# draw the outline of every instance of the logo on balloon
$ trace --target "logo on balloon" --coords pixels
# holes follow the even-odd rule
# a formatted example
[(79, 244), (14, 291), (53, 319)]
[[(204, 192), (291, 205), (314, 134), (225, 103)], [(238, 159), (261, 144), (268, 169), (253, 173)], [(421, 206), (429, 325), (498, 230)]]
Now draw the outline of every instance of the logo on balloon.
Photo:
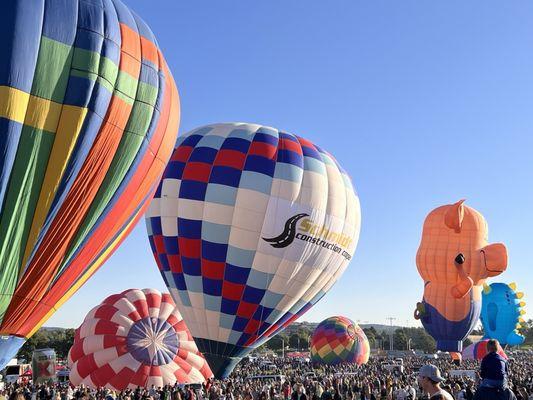
[[(302, 219), (310, 215), (306, 213), (300, 213), (289, 218), (285, 223), (283, 232), (277, 236), (270, 238), (262, 238), (274, 248), (284, 248), (290, 245), (296, 239), (313, 244), (342, 255), (346, 260), (351, 260), (351, 255), (345, 250), (350, 244), (352, 240), (348, 235), (330, 230), (328, 226), (321, 225), (313, 223), (308, 219)], [(297, 229), (297, 224), (301, 220), (303, 221)]]
[(293, 216), (286, 221), (283, 232), (279, 235), (275, 237), (271, 238), (262, 238), (267, 242), (269, 242), (272, 247), (277, 248), (284, 248), (290, 245), (294, 241), (296, 234), (296, 225), (299, 220), (309, 215), (305, 213), (301, 213)]

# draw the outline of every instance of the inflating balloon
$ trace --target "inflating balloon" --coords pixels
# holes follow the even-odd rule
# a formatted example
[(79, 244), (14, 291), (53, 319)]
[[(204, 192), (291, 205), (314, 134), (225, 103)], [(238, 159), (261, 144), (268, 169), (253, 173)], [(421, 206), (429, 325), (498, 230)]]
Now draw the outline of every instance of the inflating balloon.
[(521, 328), (520, 322), (524, 322), (521, 316), (525, 314), (523, 296), (523, 292), (516, 292), (516, 284), (512, 283), (508, 285), (504, 283), (493, 283), (490, 285), (484, 285), (482, 297), (481, 320), (485, 334), (485, 338), (497, 339), (503, 345), (519, 345), (523, 343), (526, 338), (517, 331)]
[(488, 232), (487, 223), (480, 213), (459, 201), (452, 205), (446, 205), (433, 210), (427, 217), (424, 223), (421, 243), (417, 253), (416, 261), (418, 270), (424, 281), (424, 294), (422, 302), (417, 304), (415, 318), (420, 319), (424, 327), (437, 343), (437, 349), (443, 351), (458, 352), (462, 350), (462, 342), (473, 329), (479, 318), (481, 307), (481, 290), (486, 278), (497, 276), (507, 268), (507, 251), (503, 244), (487, 244)]
[(325, 294), (343, 273), (354, 253), (360, 228), (360, 210), (359, 201), (349, 177), (329, 154), (305, 139), (264, 126), (240, 123), (204, 126), (180, 138), (147, 215), (147, 228), (153, 252), (161, 272), (198, 345), (217, 377), (226, 376), (243, 356), (303, 314)]
[(194, 341), (170, 295), (161, 293), (153, 289), (132, 289), (109, 297), (88, 313), (80, 327), (76, 331), (73, 345), (69, 352), (70, 382), (76, 386), (83, 384), (92, 388), (105, 387), (115, 390), (140, 387), (161, 387), (168, 385), (191, 383), (202, 383), (213, 376), (204, 358), (199, 352)]
[(0, 4), (0, 47), (3, 53), (0, 68), (0, 323), (0, 369), (12, 358), (20, 347), (95, 271), (112, 253), (140, 218), (154, 193), (176, 139), (179, 116), (179, 100), (174, 81), (150, 29), (118, 0), (9, 0)]
[(361, 365), (369, 361), (370, 347), (368, 339), (362, 329), (356, 324), (348, 318), (340, 316), (335, 316), (322, 321), (317, 327), (314, 332), (311, 339), (311, 357), (313, 362), (333, 365), (344, 363), (349, 363)]
[[(462, 355), (463, 359), (468, 360), (476, 359), (477, 360), (481, 360), (488, 354), (487, 345), (489, 339), (485, 339), (478, 342), (472, 344), (468, 346), (462, 351)], [(497, 349), (497, 353), (501, 355), (505, 359), (509, 358), (508, 357), (502, 348), (498, 343)]]

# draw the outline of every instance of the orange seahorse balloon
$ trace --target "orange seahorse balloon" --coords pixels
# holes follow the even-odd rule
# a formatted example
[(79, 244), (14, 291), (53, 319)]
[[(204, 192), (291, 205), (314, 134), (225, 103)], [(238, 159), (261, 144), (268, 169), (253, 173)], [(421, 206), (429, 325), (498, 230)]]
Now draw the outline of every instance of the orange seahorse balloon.
[(501, 274), (507, 267), (507, 249), (502, 243), (487, 244), (488, 228), (485, 219), (479, 212), (468, 206), (462, 200), (454, 204), (439, 207), (429, 213), (424, 222), (422, 237), (416, 258), (417, 268), (424, 281), (424, 294), (422, 302), (418, 303), (415, 312), (415, 318), (420, 320), (427, 331), (437, 342), (437, 349), (443, 351), (458, 352), (462, 350), (462, 342), (470, 333), (479, 319), (481, 306), (481, 294), (482, 286), (486, 279)]

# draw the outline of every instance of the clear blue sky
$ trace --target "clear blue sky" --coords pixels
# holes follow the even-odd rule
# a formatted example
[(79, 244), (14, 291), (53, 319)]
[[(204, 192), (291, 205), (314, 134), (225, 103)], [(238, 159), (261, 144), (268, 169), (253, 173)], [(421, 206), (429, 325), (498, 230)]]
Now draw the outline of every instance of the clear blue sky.
[[(355, 320), (383, 323), (390, 316), (398, 318), (397, 323), (414, 325), (411, 315), (415, 304), (421, 298), (423, 286), (414, 263), (424, 217), (434, 207), (466, 198), (469, 205), (481, 211), (489, 222), (489, 241), (504, 241), (510, 254), (510, 267), (496, 281), (516, 282), (533, 304), (533, 16), (533, 1), (459, 0), (433, 1), (331, 0), (277, 0), (261, 1), (239, 0), (186, 1), (166, 0), (125, 0), (153, 28), (178, 84), (182, 102), (181, 133), (211, 122), (243, 121), (270, 125), (304, 136), (330, 151), (350, 173), (360, 196), (362, 207), (362, 233), (355, 257), (340, 280), (326, 297), (301, 319), (315, 322), (333, 314), (343, 314)], [(46, 324), (50, 326), (78, 326), (89, 309), (108, 295), (132, 287), (166, 289), (152, 257), (143, 221), (97, 274)]]

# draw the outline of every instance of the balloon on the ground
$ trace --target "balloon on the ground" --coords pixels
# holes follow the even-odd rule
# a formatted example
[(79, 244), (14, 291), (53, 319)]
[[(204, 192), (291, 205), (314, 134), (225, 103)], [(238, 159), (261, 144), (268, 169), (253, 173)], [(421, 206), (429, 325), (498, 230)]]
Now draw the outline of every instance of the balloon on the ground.
[(193, 130), (180, 138), (147, 215), (147, 228), (153, 252), (159, 268), (197, 343), (217, 377), (225, 377), (242, 357), (303, 314), (325, 294), (343, 273), (355, 251), (360, 227), (360, 206), (350, 178), (330, 154), (307, 140), (269, 127), (243, 123), (226, 123), (206, 126)]
[(370, 354), (370, 347), (368, 339), (362, 329), (356, 324), (348, 318), (341, 316), (335, 316), (322, 321), (316, 328), (311, 339), (311, 356), (312, 362), (334, 365), (338, 364), (347, 363), (361, 365), (368, 362)]
[(482, 296), (481, 320), (485, 334), (485, 338), (497, 339), (503, 345), (508, 345), (512, 346), (521, 344), (525, 341), (525, 337), (519, 333), (523, 320), (522, 315), (525, 315), (523, 296), (523, 292), (517, 292), (515, 283), (508, 284), (502, 283), (493, 283), (489, 285), (484, 285)]
[(122, 293), (110, 296), (88, 313), (80, 327), (76, 331), (73, 345), (69, 352), (68, 359), (70, 369), (70, 380), (73, 385), (85, 385), (92, 388), (105, 387), (115, 390), (123, 390), (127, 388), (145, 387), (192, 383), (203, 383), (212, 376), (209, 366), (197, 348), (189, 331), (170, 295), (153, 289), (131, 289)]
[[(488, 354), (487, 345), (489, 339), (485, 339), (478, 342), (472, 344), (463, 349), (462, 354), (463, 359), (468, 360), (481, 360)], [(507, 359), (508, 357), (500, 345), (498, 343), (497, 349), (497, 353), (500, 354), (503, 358)]]
[(462, 342), (470, 333), (479, 319), (481, 308), (481, 294), (482, 286), (486, 279), (501, 274), (507, 267), (507, 251), (502, 243), (491, 244), (487, 242), (488, 231), (485, 219), (479, 212), (465, 205), (463, 200), (454, 204), (438, 207), (426, 217), (423, 228), (422, 238), (416, 257), (418, 271), (424, 281), (424, 293), (422, 302), (418, 303), (415, 312), (415, 318), (420, 319), (425, 329), (437, 341), (437, 349), (443, 351), (458, 352), (462, 351)]
[(153, 35), (145, 23), (118, 0), (87, 1), (83, 0), (11, 0), (0, 3), (0, 15), (2, 60), (0, 67), (0, 263), (0, 369), (10, 360), (21, 346), (95, 271), (112, 253), (126, 236), (144, 212), (155, 190), (175, 142), (179, 118), (179, 100), (175, 83)]

